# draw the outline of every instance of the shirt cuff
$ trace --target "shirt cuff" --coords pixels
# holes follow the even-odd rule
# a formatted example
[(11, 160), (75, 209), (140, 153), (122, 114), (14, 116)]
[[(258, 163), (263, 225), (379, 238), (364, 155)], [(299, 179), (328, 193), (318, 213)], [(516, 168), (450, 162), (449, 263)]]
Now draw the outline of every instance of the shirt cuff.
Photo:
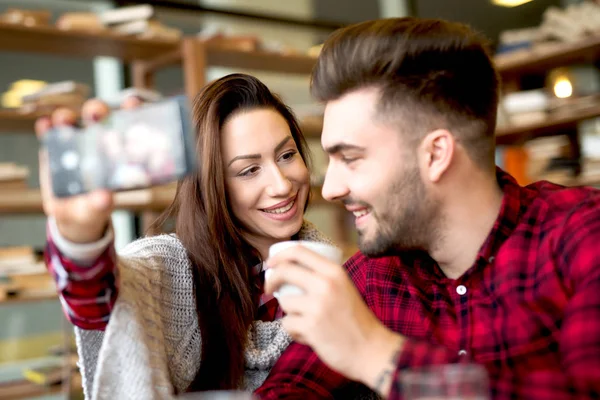
[(50, 216), (48, 219), (48, 227), (50, 238), (56, 247), (63, 256), (76, 262), (81, 266), (90, 265), (102, 254), (113, 241), (114, 237), (114, 232), (110, 223), (104, 236), (99, 240), (95, 242), (83, 244), (71, 242), (62, 236), (59, 231), (54, 217)]

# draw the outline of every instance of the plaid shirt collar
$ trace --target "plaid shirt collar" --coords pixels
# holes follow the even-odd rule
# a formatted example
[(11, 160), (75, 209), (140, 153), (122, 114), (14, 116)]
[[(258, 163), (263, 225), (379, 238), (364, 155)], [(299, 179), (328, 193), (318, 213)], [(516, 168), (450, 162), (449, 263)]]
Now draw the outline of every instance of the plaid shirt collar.
[[(520, 186), (513, 177), (497, 167), (496, 176), (498, 183), (504, 193), (500, 210), (495, 222), (483, 245), (479, 249), (475, 263), (460, 279), (466, 279), (486, 266), (492, 264), (498, 251), (515, 229), (521, 217), (525, 212), (532, 199), (532, 195), (528, 189)], [(435, 281), (440, 283), (449, 280), (434, 260), (427, 254), (421, 251), (417, 253), (402, 251), (399, 255), (404, 265), (411, 265), (420, 270), (422, 278)]]
[(496, 168), (496, 175), (498, 183), (504, 193), (500, 211), (492, 229), (478, 253), (477, 260), (492, 263), (496, 254), (504, 242), (510, 237), (527, 208), (529, 201), (527, 201), (527, 190), (519, 185), (514, 178), (499, 168)]

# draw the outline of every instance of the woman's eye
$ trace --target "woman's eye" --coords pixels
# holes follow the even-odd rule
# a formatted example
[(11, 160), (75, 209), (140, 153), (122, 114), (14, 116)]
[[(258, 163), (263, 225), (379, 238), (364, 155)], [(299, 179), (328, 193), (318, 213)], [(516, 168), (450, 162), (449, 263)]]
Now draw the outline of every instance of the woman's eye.
[(281, 156), (280, 159), (287, 161), (293, 158), (297, 152), (295, 151), (289, 151)]
[(256, 167), (252, 167), (245, 170), (240, 173), (239, 176), (249, 176), (253, 175), (257, 173), (259, 169), (259, 167), (255, 166)]

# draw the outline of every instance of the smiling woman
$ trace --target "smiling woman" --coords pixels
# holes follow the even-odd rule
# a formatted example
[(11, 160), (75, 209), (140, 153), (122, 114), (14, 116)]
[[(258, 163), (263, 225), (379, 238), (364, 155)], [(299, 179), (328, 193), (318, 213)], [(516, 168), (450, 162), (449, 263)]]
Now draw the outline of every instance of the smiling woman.
[(260, 252), (263, 259), (267, 257), (269, 245), (281, 240), (288, 240), (298, 232), (303, 220), (303, 213), (309, 191), (309, 173), (299, 148), (290, 131), (290, 127), (283, 115), (272, 109), (263, 107), (243, 112), (238, 112), (226, 120), (222, 132), (222, 150), (225, 160), (229, 160), (226, 175), (226, 182), (233, 214), (245, 227), (247, 239)]
[[(281, 326), (282, 313), (276, 300), (264, 294), (262, 264), (272, 243), (295, 239), (330, 242), (303, 218), (310, 194), (307, 145), (293, 114), (265, 85), (251, 75), (232, 74), (210, 83), (195, 98), (192, 113), (197, 134), (196, 147), (198, 171), (179, 182), (174, 203), (155, 224), (160, 227), (165, 219), (174, 216), (176, 220), (176, 235), (157, 235), (138, 240), (115, 255), (111, 225), (100, 240), (74, 243), (81, 235), (73, 234), (73, 229), (85, 232), (105, 230), (107, 220), (95, 218), (94, 230), (89, 227), (93, 209), (92, 197), (71, 198), (71, 204), (51, 198), (43, 199), (54, 213), (49, 219), (47, 263), (57, 280), (66, 314), (76, 326), (86, 397), (97, 399), (130, 398), (168, 398), (165, 389), (171, 394), (186, 391), (241, 388), (252, 391), (260, 385), (291, 340)], [(88, 209), (85, 227), (70, 222), (76, 209)]]
[[(203, 364), (192, 385), (193, 389), (233, 388), (243, 373), (244, 342), (248, 327), (255, 315), (256, 291), (252, 285), (252, 271), (247, 267), (256, 265), (267, 257), (269, 245), (279, 241), (288, 240), (300, 232), (309, 191), (309, 174), (307, 166), (307, 145), (296, 120), (290, 110), (257, 79), (248, 75), (234, 74), (218, 80), (199, 94), (194, 105), (194, 114), (202, 117), (198, 119), (198, 158), (201, 164), (199, 179), (191, 178), (183, 181), (177, 193), (174, 205), (178, 206), (177, 231), (193, 265), (195, 291), (203, 294), (196, 302), (202, 335)], [(297, 203), (283, 215), (289, 218), (278, 220), (274, 218), (273, 207), (297, 198)], [(215, 282), (219, 284), (221, 290), (214, 292)]]

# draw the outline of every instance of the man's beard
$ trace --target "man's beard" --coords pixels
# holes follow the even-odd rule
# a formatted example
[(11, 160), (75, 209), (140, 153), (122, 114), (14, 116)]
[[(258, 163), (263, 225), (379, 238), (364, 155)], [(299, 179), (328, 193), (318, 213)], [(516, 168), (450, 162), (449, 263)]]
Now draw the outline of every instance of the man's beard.
[(399, 250), (426, 250), (434, 238), (438, 236), (441, 219), (439, 202), (434, 200), (427, 193), (424, 185), (420, 178), (419, 171), (417, 167), (400, 175), (398, 180), (391, 185), (381, 197), (388, 206), (377, 212), (371, 207), (372, 216), (374, 223), (370, 231), (377, 230), (370, 234), (371, 239), (366, 239), (366, 233), (358, 231), (358, 242), (360, 251), (364, 254), (372, 257), (388, 255)]

